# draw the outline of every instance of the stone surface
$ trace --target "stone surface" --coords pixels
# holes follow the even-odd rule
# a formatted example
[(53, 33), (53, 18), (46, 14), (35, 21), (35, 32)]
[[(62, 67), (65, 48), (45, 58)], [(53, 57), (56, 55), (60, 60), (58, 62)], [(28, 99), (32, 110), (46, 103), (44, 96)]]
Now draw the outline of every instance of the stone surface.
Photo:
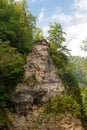
[(41, 112), (40, 108), (38, 109), (36, 109), (29, 113), (26, 117), (22, 116), (15, 115), (13, 122), (14, 128), (13, 130), (84, 130), (84, 129), (80, 120), (81, 119), (76, 118), (78, 117), (73, 116), (70, 114), (63, 115), (57, 116), (50, 116), (50, 118), (47, 118), (45, 114), (44, 116)]
[(58, 76), (57, 74), (57, 70), (54, 65), (51, 58), (50, 59), (49, 51), (49, 47), (46, 41), (42, 40), (44, 41), (39, 41), (34, 45), (32, 53), (27, 57), (27, 61), (25, 67), (24, 66), (25, 71), (24, 74), (24, 78), (23, 82), (17, 85), (16, 88), (12, 94), (11, 100), (15, 105), (15, 106), (17, 113), (21, 113), (25, 112), (31, 108), (34, 103), (38, 103), (38, 101), (43, 102), (47, 101), (49, 97), (53, 97), (64, 92), (64, 90), (65, 90), (61, 80)]

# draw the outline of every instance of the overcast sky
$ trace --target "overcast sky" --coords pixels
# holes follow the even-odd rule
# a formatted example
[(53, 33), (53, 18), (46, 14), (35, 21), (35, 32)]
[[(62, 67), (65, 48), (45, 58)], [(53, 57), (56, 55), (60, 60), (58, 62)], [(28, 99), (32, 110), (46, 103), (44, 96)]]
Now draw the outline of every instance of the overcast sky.
[(87, 0), (27, 0), (29, 8), (33, 15), (37, 16), (38, 18), (38, 20), (37, 25), (43, 29), (44, 35), (46, 35), (49, 28), (49, 22), (57, 22), (61, 24), (64, 32), (65, 31), (67, 33), (66, 38), (66, 44), (68, 48), (72, 50), (72, 55), (84, 55), (84, 51), (83, 53), (80, 49), (80, 46), (82, 42), (86, 37), (87, 39)]

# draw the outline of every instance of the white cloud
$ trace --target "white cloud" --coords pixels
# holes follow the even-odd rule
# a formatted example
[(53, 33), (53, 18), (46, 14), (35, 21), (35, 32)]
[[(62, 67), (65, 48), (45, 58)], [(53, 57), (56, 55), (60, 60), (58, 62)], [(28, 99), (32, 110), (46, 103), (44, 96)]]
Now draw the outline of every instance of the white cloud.
[(87, 23), (85, 22), (86, 23), (76, 24), (78, 25), (73, 25), (67, 28), (66, 27), (67, 36), (66, 40), (67, 39), (68, 48), (72, 50), (72, 53), (71, 51), (72, 55), (85, 55), (84, 52), (81, 51), (80, 46), (82, 44), (83, 38), (84, 40), (87, 36), (87, 31), (86, 26), (87, 28)]
[(87, 38), (87, 27), (86, 29), (87, 25), (87, 0), (75, 0), (74, 7), (74, 9), (72, 13), (73, 14), (72, 17), (73, 20), (71, 21), (73, 21), (70, 26), (66, 27), (66, 29), (65, 29), (67, 33), (67, 40), (68, 48), (72, 50), (72, 55), (77, 55), (84, 56), (87, 54), (85, 53), (82, 51), (81, 52), (80, 45), (81, 45), (83, 40), (86, 38)]
[(40, 22), (42, 22), (44, 18), (44, 11), (41, 11), (39, 15), (38, 20)]
[(58, 12), (58, 15), (57, 13), (52, 16), (52, 20), (53, 19), (59, 22), (63, 25), (64, 29), (65, 32), (67, 33), (66, 40), (67, 47), (71, 50), (72, 50), (71, 53), (73, 55), (77, 55), (84, 56), (87, 54), (85, 53), (81, 50), (80, 45), (81, 45), (83, 40), (86, 38), (87, 38), (87, 27), (86, 29), (87, 25), (87, 0), (75, 0), (74, 5), (74, 7), (71, 13), (70, 14), (66, 14), (63, 12)]
[(71, 51), (71, 54), (77, 56), (87, 56), (86, 52), (85, 54), (84, 51), (82, 51), (79, 44), (77, 43), (81, 42), (77, 39), (73, 39), (69, 42), (71, 43), (67, 46)]
[(86, 26), (87, 28), (87, 23), (85, 22), (86, 23), (82, 23), (74, 25), (71, 26), (66, 28), (67, 34), (69, 34), (69, 35), (77, 37), (79, 40), (84, 39), (87, 34), (87, 30)]
[(75, 18), (79, 20), (80, 18), (81, 21), (80, 22), (82, 21), (86, 21), (87, 19), (87, 13), (83, 13), (75, 12), (74, 17), (75, 15)]
[(74, 7), (76, 9), (79, 11), (87, 11), (87, 0), (75, 0)]
[(41, 10), (40, 14), (39, 14), (38, 19), (39, 25), (42, 21), (43, 22), (45, 15), (44, 10), (45, 12), (45, 10), (44, 6)]
[(44, 36), (47, 36), (48, 34), (49, 26), (43, 26), (43, 32)]
[(63, 13), (57, 13), (59, 14), (54, 14), (52, 17), (53, 20), (56, 20), (60, 22), (69, 22), (73, 19), (72, 18), (70, 15), (66, 15)]

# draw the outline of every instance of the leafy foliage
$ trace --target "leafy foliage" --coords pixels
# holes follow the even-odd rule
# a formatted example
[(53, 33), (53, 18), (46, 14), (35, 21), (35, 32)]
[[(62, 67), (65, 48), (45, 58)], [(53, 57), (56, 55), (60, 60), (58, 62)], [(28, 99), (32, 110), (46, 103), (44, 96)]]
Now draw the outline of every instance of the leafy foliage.
[(4, 125), (7, 124), (5, 119), (5, 115), (4, 108), (6, 108), (8, 107), (9, 99), (9, 94), (10, 92), (14, 87), (22, 78), (24, 68), (25, 60), (25, 55), (30, 52), (31, 52), (33, 43), (34, 31), (33, 33), (35, 26), (35, 18), (27, 8), (26, 4), (27, 5), (25, 0), (19, 1), (20, 2), (16, 2), (13, 0), (0, 0), (0, 129), (4, 129)]
[(48, 30), (48, 38), (47, 36), (48, 41), (52, 44), (54, 44), (54, 46), (58, 49), (62, 51), (66, 52), (70, 51), (65, 47), (67, 46), (65, 46), (61, 43), (65, 42), (65, 37), (64, 37), (66, 33), (63, 31), (61, 25), (58, 23), (53, 23), (55, 24), (50, 23), (49, 27), (51, 28)]
[(74, 73), (73, 68), (71, 65), (72, 64), (69, 64), (68, 58), (64, 53), (59, 50), (57, 50), (55, 46), (52, 44), (50, 47), (50, 54), (53, 61), (58, 70), (58, 75), (59, 75), (63, 82), (66, 87), (68, 94), (73, 95), (73, 96), (78, 103), (81, 103), (81, 99), (80, 90), (78, 85), (78, 81), (75, 75), (75, 71)]
[(6, 0), (6, 2), (4, 6), (3, 3), (0, 9), (0, 39), (2, 39), (2, 41), (6, 41), (9, 40), (11, 45), (11, 46), (16, 47), (19, 52), (23, 53), (31, 51), (33, 40), (33, 29), (35, 25), (35, 17), (28, 11), (26, 7), (26, 3), (25, 0), (18, 2), (15, 3), (14, 1), (9, 4)]
[[(48, 38), (50, 42), (50, 54), (53, 61), (55, 65), (58, 70), (58, 73), (63, 82), (66, 87), (67, 91), (68, 94), (72, 96), (75, 101), (80, 104), (82, 104), (81, 99), (80, 91), (77, 78), (76, 79), (75, 72), (74, 73), (73, 68), (71, 64), (69, 62), (67, 55), (65, 55), (64, 51), (59, 48), (63, 48), (64, 46), (63, 47), (62, 42), (66, 41), (65, 40), (64, 36), (65, 32), (63, 32), (61, 25), (57, 23), (53, 24), (55, 25), (51, 24), (50, 27), (49, 34)], [(65, 48), (64, 48), (65, 50), (67, 49)]]
[(14, 85), (21, 80), (23, 72), (23, 67), (25, 62), (23, 56), (17, 52), (16, 48), (11, 47), (9, 44), (9, 42), (5, 41), (7, 42), (2, 42), (1, 40), (0, 45), (0, 112), (2, 109), (2, 114), (0, 113), (2, 115), (1, 117), (1, 121), (3, 117), (3, 108), (7, 108), (7, 104), (9, 99), (9, 93), (11, 90), (12, 88), (13, 90)]
[(44, 39), (43, 32), (41, 28), (37, 27), (36, 26), (35, 31), (34, 35), (36, 36), (34, 36), (36, 41), (38, 38), (40, 40)]
[[(49, 52), (54, 63), (54, 64), (58, 70), (58, 72), (57, 70), (58, 74), (62, 80), (65, 87), (66, 87), (67, 95), (65, 95), (69, 97), (65, 98), (67, 101), (65, 105), (64, 101), (63, 99), (63, 103), (61, 98), (61, 102), (64, 104), (62, 104), (58, 106), (57, 107), (56, 100), (48, 102), (48, 106), (47, 107), (48, 111), (50, 111), (56, 114), (54, 111), (58, 110), (60, 108), (62, 109), (63, 107), (63, 105), (67, 107), (64, 107), (65, 109), (64, 113), (65, 112), (67, 112), (67, 110), (71, 113), (74, 113), (70, 111), (69, 110), (68, 105), (71, 101), (76, 107), (77, 108), (79, 109), (75, 110), (78, 112), (75, 112), (81, 114), (79, 115), (82, 119), (84, 122), (85, 118), (85, 114), (83, 108), (82, 99), (79, 86), (77, 76), (76, 78), (75, 72), (73, 68), (73, 66), (69, 61), (67, 55), (66, 56), (64, 52), (59, 49), (57, 49), (55, 45), (52, 42), (50, 45), (50, 50)], [(72, 109), (74, 107), (69, 105)], [(70, 102), (68, 102), (68, 98), (70, 101)], [(60, 113), (64, 111), (62, 111), (61, 109)], [(57, 100), (59, 100), (58, 98), (60, 97), (58, 97)], [(59, 111), (56, 112), (59, 113)], [(71, 99), (69, 99), (70, 97)], [(49, 109), (48, 107), (49, 105)], [(60, 107), (61, 105), (62, 107)]]
[(5, 79), (6, 78), (11, 79), (15, 79), (20, 75), (22, 75), (23, 70), (24, 60), (22, 56), (22, 55), (17, 52), (16, 48), (10, 47), (12, 46), (6, 45), (9, 43), (7, 42), (1, 42), (0, 45), (0, 73), (1, 73), (0, 77)]
[(74, 56), (70, 56), (69, 59), (70, 65), (71, 63), (75, 72), (79, 82), (85, 84), (87, 84), (87, 73), (86, 69), (87, 63), (87, 59), (84, 57)]
[(79, 86), (82, 98), (82, 101), (85, 114), (86, 118), (85, 116), (86, 124), (87, 127), (87, 66), (86, 68), (87, 64), (87, 58), (85, 57), (79, 57), (73, 56), (75, 57), (69, 57), (69, 61), (73, 66), (74, 71), (76, 72), (77, 78), (79, 82)]
[(72, 113), (70, 114), (75, 115), (79, 117), (81, 116), (80, 110), (80, 106), (71, 96), (65, 95), (61, 95), (63, 96), (57, 96), (57, 97), (52, 99), (52, 100), (49, 99), (45, 112), (48, 113), (54, 113), (52, 114), (57, 115), (57, 114), (60, 115), (58, 114)]
[(83, 101), (83, 104), (84, 110), (86, 114), (87, 117), (87, 86), (85, 85), (80, 83), (80, 88)]

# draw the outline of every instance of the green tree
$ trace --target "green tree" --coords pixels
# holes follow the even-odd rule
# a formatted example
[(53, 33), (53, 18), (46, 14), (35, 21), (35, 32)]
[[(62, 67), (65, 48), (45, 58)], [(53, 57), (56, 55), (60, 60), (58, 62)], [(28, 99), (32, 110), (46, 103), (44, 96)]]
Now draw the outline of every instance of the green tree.
[(41, 28), (37, 27), (36, 26), (35, 31), (34, 36), (35, 34), (34, 39), (37, 40), (35, 39), (40, 39), (40, 40), (44, 39), (43, 32)]
[[(63, 83), (66, 88), (67, 94), (70, 95), (75, 102), (80, 105), (80, 111), (83, 116), (84, 114), (82, 104), (82, 100), (79, 87), (78, 81), (76, 77), (75, 73), (71, 64), (69, 63), (68, 56), (63, 53), (64, 52), (60, 50), (60, 48), (58, 49), (56, 45), (52, 43), (50, 45), (50, 50), (49, 50), (51, 58), (52, 58), (53, 62), (57, 69), (57, 72), (60, 77), (61, 78)], [(62, 48), (62, 45), (61, 46)]]
[(15, 80), (16, 78), (16, 81), (18, 77), (18, 80), (21, 75), (22, 75), (23, 71), (23, 66), (25, 62), (24, 61), (23, 56), (19, 53), (18, 53), (16, 48), (11, 47), (7, 41), (5, 42), (0, 41), (0, 79), (5, 80), (5, 79), (8, 80)]
[(7, 109), (8, 107), (9, 99), (9, 95), (10, 91), (14, 89), (14, 87), (22, 78), (23, 72), (24, 60), (23, 56), (18, 52), (16, 48), (10, 46), (10, 42), (9, 41), (5, 41), (5, 42), (0, 41), (0, 127), (2, 130), (5, 125), (6, 127), (8, 123), (6, 123), (7, 120), (5, 116), (6, 115), (4, 109)]
[(28, 9), (26, 5), (27, 5), (25, 0), (19, 1), (20, 2), (15, 2), (15, 0), (0, 0), (0, 129), (4, 129), (5, 128), (3, 127), (8, 125), (6, 115), (4, 110), (7, 108), (8, 108), (9, 99), (9, 95), (10, 91), (14, 89), (15, 85), (22, 79), (24, 67), (25, 61), (25, 55), (32, 50), (33, 39), (34, 35), (35, 22), (35, 18)]
[(47, 40), (48, 38), (49, 42), (53, 44), (59, 49), (65, 50), (66, 47), (61, 44), (64, 42), (65, 42), (65, 38), (64, 35), (66, 34), (62, 29), (61, 25), (57, 23), (52, 24), (51, 22), (49, 26), (50, 28), (48, 31), (48, 35)]
[[(35, 18), (27, 8), (26, 3), (26, 1), (24, 0), (22, 1), (20, 1), (15, 3), (14, 1), (9, 3), (6, 1), (4, 1), (5, 4), (4, 5), (0, 7), (0, 39), (2, 39), (2, 41), (6, 41), (6, 40), (8, 41), (9, 39), (11, 46), (12, 46), (17, 48), (19, 52), (23, 53), (31, 51), (33, 42), (33, 29), (35, 25)], [(3, 6), (6, 4), (8, 6)], [(0, 0), (2, 1), (4, 0)]]
[(78, 80), (80, 83), (87, 84), (87, 73), (86, 69), (87, 63), (87, 59), (85, 57), (75, 56), (70, 56), (69, 59), (69, 63), (72, 65), (75, 72)]

